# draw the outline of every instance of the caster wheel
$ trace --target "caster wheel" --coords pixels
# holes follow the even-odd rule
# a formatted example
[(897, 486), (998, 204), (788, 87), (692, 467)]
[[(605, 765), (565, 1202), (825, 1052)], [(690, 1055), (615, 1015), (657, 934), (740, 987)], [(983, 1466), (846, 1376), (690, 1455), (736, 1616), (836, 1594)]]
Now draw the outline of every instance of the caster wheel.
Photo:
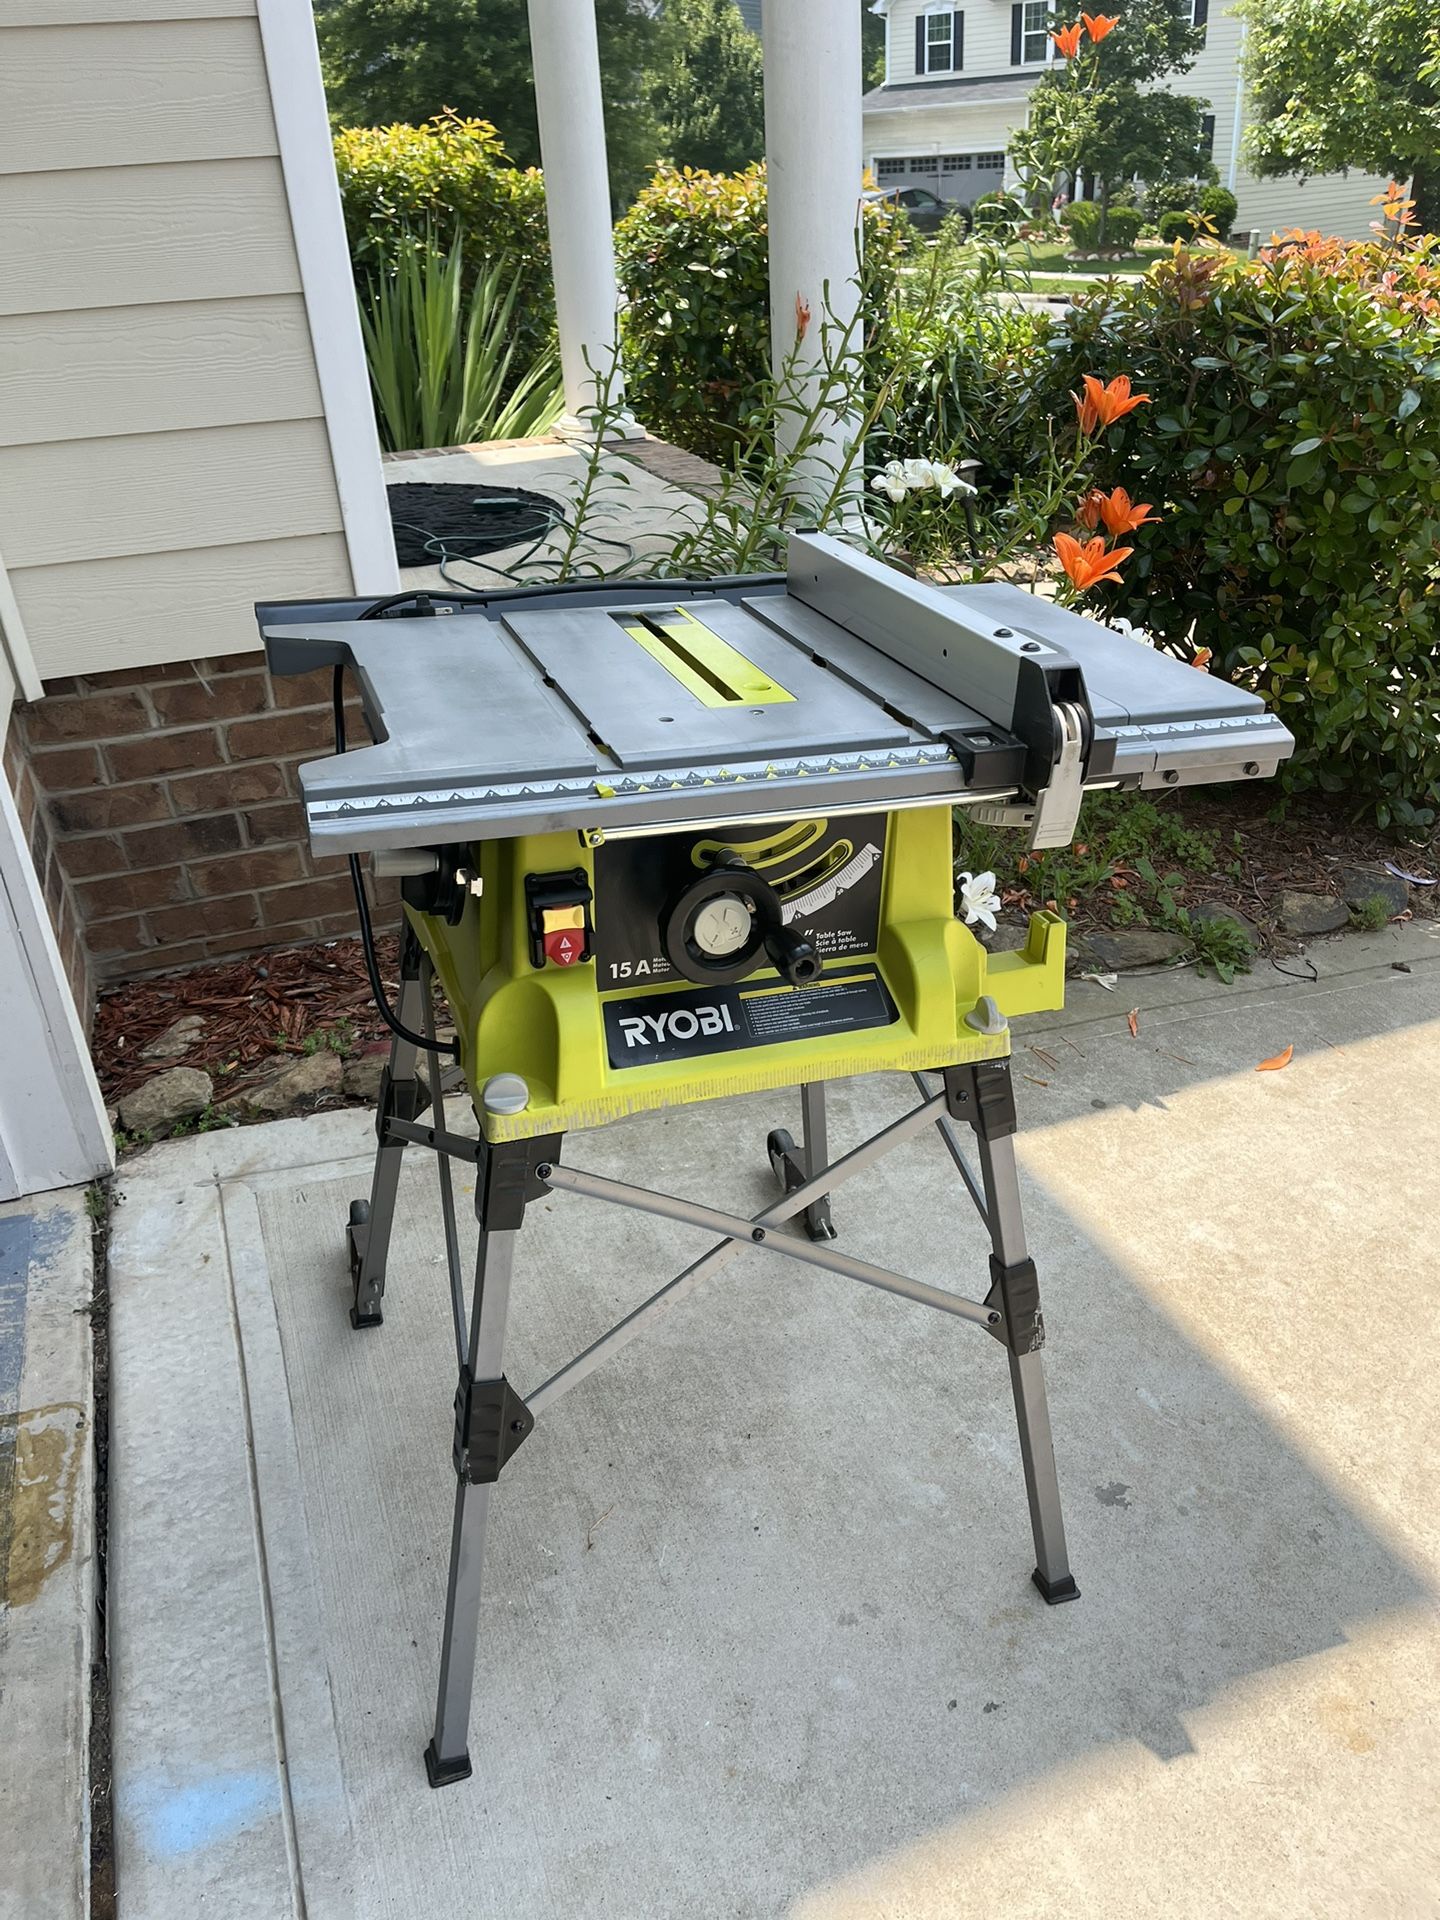
[(797, 1150), (792, 1134), (786, 1129), (771, 1130), (767, 1138), (767, 1152), (774, 1175), (784, 1191), (788, 1191), (790, 1184), (787, 1179), (787, 1156), (795, 1154)]

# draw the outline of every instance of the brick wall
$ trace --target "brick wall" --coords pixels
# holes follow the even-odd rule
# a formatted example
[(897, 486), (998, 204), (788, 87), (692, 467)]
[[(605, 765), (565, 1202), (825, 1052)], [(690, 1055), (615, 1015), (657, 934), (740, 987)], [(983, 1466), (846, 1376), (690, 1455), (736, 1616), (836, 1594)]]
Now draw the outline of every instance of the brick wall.
[[(16, 710), (11, 735), (22, 784), (28, 779), (45, 852), (44, 880), (73, 941), (82, 938), (94, 984), (282, 944), (354, 931), (353, 899), (343, 861), (313, 859), (308, 850), (296, 772), (298, 764), (333, 750), (329, 672), (270, 682), (259, 653), (47, 682), (44, 700)], [(365, 738), (357, 704), (349, 709), (351, 738)]]
[(90, 973), (83, 918), (74, 887), (61, 859), (44, 798), (36, 780), (22, 727), (13, 716), (4, 740), (3, 765), (49, 912), (70, 988), (83, 1018), (87, 1018), (91, 999)]

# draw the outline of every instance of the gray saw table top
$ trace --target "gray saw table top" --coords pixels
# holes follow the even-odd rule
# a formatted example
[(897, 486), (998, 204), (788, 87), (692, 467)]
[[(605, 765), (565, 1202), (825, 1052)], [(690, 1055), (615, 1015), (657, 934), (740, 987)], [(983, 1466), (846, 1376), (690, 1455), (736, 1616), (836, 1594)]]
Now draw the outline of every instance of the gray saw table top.
[(300, 775), (314, 843), (328, 853), (419, 846), (570, 828), (654, 830), (687, 822), (1007, 796), (1017, 791), (1015, 742), (1024, 673), (1043, 665), (1055, 686), (1083, 683), (1103, 771), (1086, 784), (1158, 787), (1272, 774), (1294, 743), (1257, 697), (1050, 602), (1005, 584), (944, 588), (913, 581), (821, 535), (792, 540), (788, 581), (683, 590), (674, 601), (792, 697), (748, 706), (736, 698), (707, 704), (625, 630), (640, 617), (656, 622), (658, 583), (619, 583), (573, 596), (506, 595), (438, 617), (345, 618), (356, 602), (261, 612), (272, 672), (299, 672), (342, 661), (354, 669), (375, 743), (304, 765)]

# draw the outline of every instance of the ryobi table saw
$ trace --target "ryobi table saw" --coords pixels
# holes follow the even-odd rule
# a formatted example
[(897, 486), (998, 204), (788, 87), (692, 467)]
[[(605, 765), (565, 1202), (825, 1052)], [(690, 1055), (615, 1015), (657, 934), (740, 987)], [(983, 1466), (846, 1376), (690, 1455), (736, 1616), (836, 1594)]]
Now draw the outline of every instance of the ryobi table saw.
[[(539, 1415), (666, 1309), (749, 1246), (802, 1261), (978, 1324), (1006, 1350), (1015, 1399), (1041, 1595), (1053, 1605), (1079, 1595), (1068, 1561), (1041, 1366), (1043, 1326), (1035, 1267), (1026, 1250), (1015, 1164), (1009, 1019), (1063, 1005), (1065, 924), (1035, 913), (1022, 951), (989, 954), (956, 916), (951, 808), (962, 803), (1041, 848), (1068, 844), (1086, 790), (1178, 786), (1270, 776), (1294, 742), (1256, 697), (1008, 584), (942, 588), (912, 580), (824, 535), (792, 540), (786, 576), (690, 584), (659, 581), (261, 606), (257, 609), (273, 674), (333, 668), (338, 752), (300, 772), (314, 851), (350, 855), (372, 987), (395, 1037), (377, 1108), (378, 1148), (370, 1199), (353, 1203), (348, 1230), (355, 1328), (379, 1327), (400, 1162), (409, 1144), (435, 1151), (458, 1363), (453, 1458), (457, 1484), (435, 1732), (424, 1757), (432, 1786), (469, 1776), (467, 1741), (489, 1491)], [(518, 1237), (530, 1202), (559, 1192), (606, 1201), (703, 1228), (716, 1244), (549, 1380), (523, 1392), (503, 1373), (503, 1339)], [(790, 1086), (800, 1089), (801, 1138), (776, 1127), (766, 1144), (781, 1194), (753, 1219), (589, 1173), (564, 1161), (565, 1134), (643, 1110)], [(903, 1140), (934, 1126), (988, 1229), (992, 1250), (983, 1298), (938, 1289), (849, 1256), (836, 1243), (828, 1196)], [(831, 1164), (826, 1141), (824, 1082), (878, 1070), (910, 1073), (921, 1098), (907, 1115)], [(406, 918), (398, 1008), (384, 1003), (359, 855), (401, 882)], [(480, 1254), (467, 1314), (449, 1159), (474, 1165)], [(454, 1133), (415, 1068), (422, 1049), (437, 1089), (450, 1051), (474, 1103), (479, 1140)], [(345, 752), (343, 681), (357, 681), (373, 744)], [(436, 1040), (431, 973), (441, 981), (456, 1023), (454, 1046)]]

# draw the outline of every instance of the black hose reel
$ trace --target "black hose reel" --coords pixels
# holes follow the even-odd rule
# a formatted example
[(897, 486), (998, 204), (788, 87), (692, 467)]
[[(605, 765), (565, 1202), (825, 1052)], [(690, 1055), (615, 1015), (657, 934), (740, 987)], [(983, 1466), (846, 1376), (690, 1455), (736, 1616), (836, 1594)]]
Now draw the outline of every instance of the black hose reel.
[(742, 980), (768, 961), (791, 986), (809, 985), (820, 977), (822, 962), (813, 945), (786, 927), (782, 902), (776, 890), (733, 852), (722, 851), (705, 870), (692, 879), (668, 902), (660, 917), (661, 940), (666, 957), (682, 976), (699, 985), (730, 984)]

